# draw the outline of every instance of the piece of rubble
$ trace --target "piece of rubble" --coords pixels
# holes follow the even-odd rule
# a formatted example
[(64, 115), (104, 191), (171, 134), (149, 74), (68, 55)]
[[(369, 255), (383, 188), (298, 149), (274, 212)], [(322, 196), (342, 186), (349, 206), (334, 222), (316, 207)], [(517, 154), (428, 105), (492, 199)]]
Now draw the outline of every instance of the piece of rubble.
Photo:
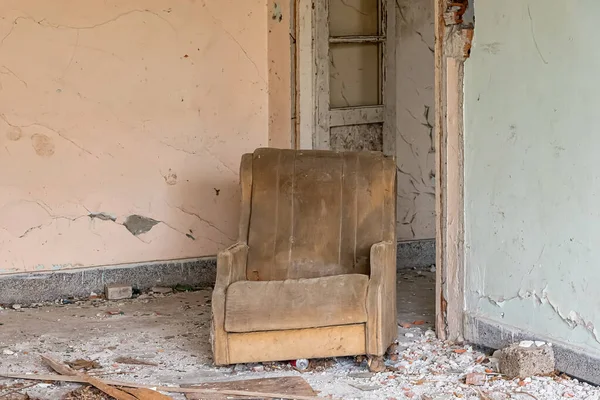
[(130, 285), (118, 284), (109, 284), (105, 286), (105, 295), (108, 300), (118, 300), (127, 299), (131, 298), (133, 294), (133, 290)]
[(172, 293), (173, 291), (173, 289), (169, 287), (164, 287), (156, 286), (158, 287), (153, 287), (151, 288), (151, 292), (159, 294), (165, 294)]
[(524, 347), (520, 344), (514, 344), (502, 350), (499, 359), (499, 368), (501, 373), (511, 378), (525, 378), (537, 375), (546, 375), (552, 373), (555, 369), (555, 363), (554, 354), (552, 346), (547, 345), (537, 346), (533, 346), (533, 341), (531, 347)]
[(473, 373), (468, 373), (466, 376), (466, 382), (464, 382), (468, 385), (475, 386), (481, 386), (485, 385), (486, 381), (486, 375), (482, 373), (472, 372)]

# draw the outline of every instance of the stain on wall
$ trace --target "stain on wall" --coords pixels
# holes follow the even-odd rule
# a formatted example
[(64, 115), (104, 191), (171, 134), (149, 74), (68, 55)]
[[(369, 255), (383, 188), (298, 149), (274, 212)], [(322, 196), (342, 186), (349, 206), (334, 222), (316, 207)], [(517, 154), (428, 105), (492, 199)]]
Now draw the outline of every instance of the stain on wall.
[[(90, 266), (213, 255), (236, 240), (238, 213), (238, 167), (241, 154), (267, 144), (268, 137), (267, 52), (267, 22), (278, 9), (268, 10), (265, 1), (205, 0), (178, 1), (156, 0), (95, 0), (85, 1), (3, 0), (0, 9), (0, 273), (49, 270), (56, 266)], [(127, 229), (129, 216), (140, 216), (142, 222), (155, 221), (133, 234)]]
[(396, 0), (396, 64), (397, 68), (396, 77), (397, 102), (396, 119), (397, 125), (396, 140), (398, 175), (398, 196), (397, 223), (399, 240), (428, 239), (435, 238), (435, 152), (433, 135), (434, 115), (434, 6), (432, 0)]

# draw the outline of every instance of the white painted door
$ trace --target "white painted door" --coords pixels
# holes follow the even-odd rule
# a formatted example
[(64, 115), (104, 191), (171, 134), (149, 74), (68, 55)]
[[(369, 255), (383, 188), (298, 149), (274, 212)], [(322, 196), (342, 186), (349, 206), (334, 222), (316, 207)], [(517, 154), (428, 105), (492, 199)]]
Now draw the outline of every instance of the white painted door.
[(388, 0), (313, 0), (315, 6), (313, 16), (314, 25), (315, 95), (315, 106), (314, 147), (320, 149), (345, 150), (366, 150), (383, 151), (387, 154), (395, 154), (394, 116), (393, 105), (393, 88), (389, 74), (393, 71), (393, 46), (389, 40), (393, 25), (393, 17), (388, 16), (387, 9)]

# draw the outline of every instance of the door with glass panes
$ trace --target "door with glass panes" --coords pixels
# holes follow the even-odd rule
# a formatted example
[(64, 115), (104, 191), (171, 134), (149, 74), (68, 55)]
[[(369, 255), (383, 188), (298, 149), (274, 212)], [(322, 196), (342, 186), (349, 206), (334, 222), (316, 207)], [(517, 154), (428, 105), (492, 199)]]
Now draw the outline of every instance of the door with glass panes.
[(314, 17), (315, 92), (316, 113), (315, 122), (315, 144), (317, 148), (337, 150), (371, 150), (394, 154), (395, 146), (393, 102), (393, 89), (391, 75), (393, 64), (393, 47), (389, 39), (393, 21), (388, 15), (388, 0), (315, 0)]

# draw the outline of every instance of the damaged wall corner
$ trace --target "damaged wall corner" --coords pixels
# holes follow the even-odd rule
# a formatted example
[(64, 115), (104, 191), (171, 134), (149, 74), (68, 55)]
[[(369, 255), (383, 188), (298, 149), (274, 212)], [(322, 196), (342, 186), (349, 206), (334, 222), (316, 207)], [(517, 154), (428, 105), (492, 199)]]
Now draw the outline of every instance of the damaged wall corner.
[(554, 342), (558, 368), (562, 371), (600, 384), (600, 377), (595, 366), (600, 360), (599, 310), (596, 305), (600, 299), (593, 283), (600, 279), (600, 257), (592, 245), (600, 239), (600, 216), (595, 205), (600, 189), (592, 183), (596, 177), (594, 165), (600, 140), (596, 132), (596, 106), (600, 85), (596, 78), (600, 55), (580, 49), (594, 48), (595, 15), (600, 14), (600, 4), (590, 2), (549, 5), (544, 0), (532, 0), (527, 5), (512, 3), (478, 2), (475, 11), (476, 26), (475, 37), (468, 60), (464, 63), (464, 205), (464, 250), (466, 339), (488, 346), (506, 345), (506, 341), (524, 337)]

